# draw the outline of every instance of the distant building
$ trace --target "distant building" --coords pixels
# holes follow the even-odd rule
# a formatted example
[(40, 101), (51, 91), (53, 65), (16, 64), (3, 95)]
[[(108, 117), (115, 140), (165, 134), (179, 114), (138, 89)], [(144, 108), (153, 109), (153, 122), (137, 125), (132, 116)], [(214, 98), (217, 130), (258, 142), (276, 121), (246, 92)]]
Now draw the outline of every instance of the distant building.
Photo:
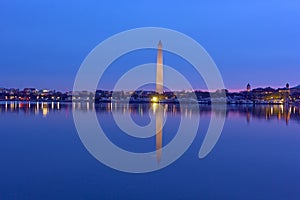
[(278, 89), (279, 93), (285, 93), (289, 94), (290, 92), (289, 83), (287, 83), (285, 87), (286, 88), (280, 88)]
[(25, 95), (30, 95), (39, 93), (38, 92), (38, 90), (34, 88), (24, 88), (23, 92), (24, 92)]
[(5, 94), (7, 91), (5, 88), (0, 88), (0, 94)]
[(278, 91), (281, 95), (283, 100), (284, 100), (285, 103), (288, 103), (290, 100), (290, 90), (288, 82), (285, 87), (286, 88), (279, 88)]
[(266, 87), (268, 88), (258, 88), (251, 90), (254, 92), (252, 93), (259, 94), (271, 94), (275, 92), (276, 92), (276, 90), (270, 87)]
[(248, 83), (246, 88), (248, 93), (249, 92), (251, 91), (251, 87), (249, 83)]

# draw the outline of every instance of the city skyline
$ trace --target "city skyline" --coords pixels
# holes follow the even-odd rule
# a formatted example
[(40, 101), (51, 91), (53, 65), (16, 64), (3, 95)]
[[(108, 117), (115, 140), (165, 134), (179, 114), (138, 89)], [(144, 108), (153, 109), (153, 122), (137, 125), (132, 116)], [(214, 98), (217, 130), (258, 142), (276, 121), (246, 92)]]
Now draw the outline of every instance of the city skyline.
[[(93, 102), (97, 103), (106, 102), (116, 102), (143, 103), (179, 103), (178, 99), (185, 99), (185, 101), (195, 102), (196, 101), (201, 104), (209, 104), (215, 100), (220, 101), (222, 91), (226, 94), (226, 103), (231, 104), (299, 104), (300, 100), (300, 85), (296, 87), (292, 87), (287, 83), (285, 86), (277, 89), (269, 87), (263, 88), (252, 88), (249, 83), (244, 90), (237, 92), (231, 92), (225, 89), (218, 90), (211, 92), (198, 90), (188, 91), (189, 90), (181, 91), (175, 91), (163, 90), (161, 93), (160, 90), (142, 89), (143, 88), (133, 91), (111, 91), (107, 90), (85, 91), (75, 91), (63, 92), (52, 90), (39, 90), (35, 88), (26, 88), (22, 90), (10, 88), (10, 89), (0, 88), (0, 101), (22, 101), (45, 102), (73, 102), (71, 101), (80, 102)], [(197, 100), (192, 98), (192, 93), (196, 94)]]
[[(291, 88), (300, 88), (300, 83), (295, 85), (290, 85), (289, 82), (288, 82), (278, 87), (277, 86), (267, 85), (259, 87), (253, 87), (251, 83), (248, 83), (243, 86), (245, 87), (240, 89), (224, 88), (219, 88), (219, 90), (225, 89), (226, 90), (229, 92), (233, 92), (233, 93), (237, 92), (249, 91), (248, 86), (250, 86), (250, 90), (257, 89), (262, 89), (271, 88), (276, 90), (283, 88), (285, 88), (288, 83), (290, 89)], [(2, 85), (0, 85), (0, 89), (3, 90), (14, 90), (23, 91), (29, 89), (34, 89), (38, 91), (42, 91), (45, 90), (50, 91), (63, 92), (67, 93), (69, 92), (73, 92), (73, 90), (72, 89), (68, 90), (61, 90), (51, 87), (53, 88), (29, 87), (23, 87), (19, 88), (15, 87), (5, 87)], [(187, 91), (191, 92), (195, 91), (212, 92), (216, 92), (216, 90), (214, 91), (210, 91), (205, 88), (195, 88), (192, 90), (184, 90), (186, 89), (172, 90), (175, 91)], [(114, 91), (118, 92), (122, 91), (127, 92), (132, 92), (136, 90), (125, 90), (127, 89), (121, 90), (113, 90), (101, 88), (98, 87), (96, 90), (107, 91)], [(157, 89), (147, 85), (145, 87), (141, 87), (141, 88), (137, 90), (152, 91), (156, 91), (157, 93)], [(166, 91), (168, 90), (163, 90)], [(91, 92), (93, 91), (88, 91)]]

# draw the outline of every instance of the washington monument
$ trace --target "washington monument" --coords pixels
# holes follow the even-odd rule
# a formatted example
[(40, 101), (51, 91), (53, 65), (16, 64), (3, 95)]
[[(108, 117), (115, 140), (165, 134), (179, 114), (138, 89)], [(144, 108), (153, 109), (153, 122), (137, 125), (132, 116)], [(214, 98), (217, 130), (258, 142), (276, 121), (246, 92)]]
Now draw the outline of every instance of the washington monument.
[[(163, 110), (160, 104), (157, 108), (156, 115), (156, 151), (157, 161), (159, 162), (161, 161), (162, 151), (162, 138), (163, 134), (162, 130), (163, 126)], [(157, 62), (156, 73), (156, 92), (159, 94), (163, 94), (163, 62), (162, 49), (162, 45), (161, 41), (159, 41), (158, 46)]]
[(160, 94), (164, 93), (163, 92), (163, 62), (162, 47), (162, 43), (163, 42), (159, 41), (158, 46), (157, 62), (156, 73), (156, 92)]

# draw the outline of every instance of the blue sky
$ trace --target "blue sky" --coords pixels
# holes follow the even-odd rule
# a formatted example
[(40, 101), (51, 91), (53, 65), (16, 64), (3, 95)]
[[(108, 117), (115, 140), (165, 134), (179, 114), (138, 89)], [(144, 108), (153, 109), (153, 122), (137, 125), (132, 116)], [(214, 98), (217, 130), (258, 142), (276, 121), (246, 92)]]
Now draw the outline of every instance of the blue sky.
[(300, 84), (299, 76), (300, 72), (300, 1), (293, 0), (287, 1), (260, 1), (256, 0), (252, 1), (164, 1), (65, 1), (61, 0), (41, 1), (36, 0), (28, 1), (17, 1), (5, 0), (0, 2), (0, 87), (20, 87), (55, 88), (63, 91), (71, 89), (77, 71), (82, 61), (93, 48), (102, 41), (116, 33), (137, 27), (154, 26), (169, 28), (182, 32), (198, 41), (209, 53), (217, 65), (223, 77), (225, 86), (230, 89), (244, 88), (249, 81), (253, 87), (264, 86), (281, 86), (288, 82), (293, 86)]

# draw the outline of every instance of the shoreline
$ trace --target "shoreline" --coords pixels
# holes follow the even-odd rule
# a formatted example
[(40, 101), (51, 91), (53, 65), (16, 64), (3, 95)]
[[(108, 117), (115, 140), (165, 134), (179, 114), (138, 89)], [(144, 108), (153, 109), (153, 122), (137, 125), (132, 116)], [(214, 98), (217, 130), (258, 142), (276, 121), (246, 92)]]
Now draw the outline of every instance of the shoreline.
[[(155, 103), (160, 104), (190, 104), (207, 105), (211, 105), (212, 103), (213, 102), (208, 102), (198, 101), (199, 102), (193, 101), (182, 101), (181, 103), (177, 101), (160, 102), (142, 101), (131, 101), (119, 100), (115, 100), (111, 101), (107, 100), (95, 102), (91, 101), (72, 101), (68, 100), (64, 101), (52, 101), (48, 100), (40, 101), (34, 101), (14, 100), (2, 100), (1, 98), (0, 102), (12, 102), (33, 104), (38, 103), (92, 103), (96, 104), (115, 103), (120, 103), (139, 104), (151, 104)], [(254, 105), (252, 106), (259, 105), (274, 105), (293, 106), (300, 106), (300, 103), (294, 103), (296, 102), (288, 103), (266, 102), (218, 102), (214, 102), (216, 104), (236, 105)]]

